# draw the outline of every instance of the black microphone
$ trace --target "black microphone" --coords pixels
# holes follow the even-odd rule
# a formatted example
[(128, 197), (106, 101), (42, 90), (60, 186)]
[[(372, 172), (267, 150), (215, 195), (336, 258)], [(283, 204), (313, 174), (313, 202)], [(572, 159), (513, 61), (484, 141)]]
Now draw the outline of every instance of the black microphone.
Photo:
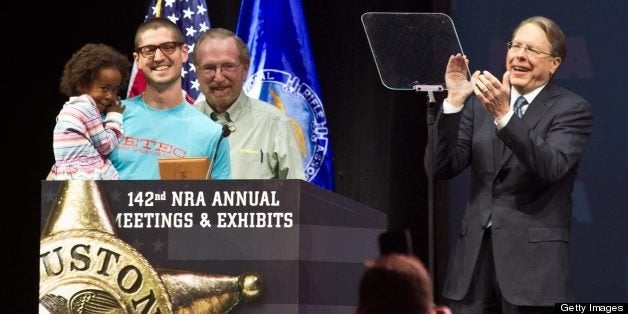
[(212, 157), (206, 177), (206, 179), (210, 179), (212, 172), (214, 163), (216, 159), (217, 153), (219, 149), (221, 141), (225, 138), (229, 136), (233, 130), (231, 126), (226, 124), (222, 126), (222, 132), (219, 139)]

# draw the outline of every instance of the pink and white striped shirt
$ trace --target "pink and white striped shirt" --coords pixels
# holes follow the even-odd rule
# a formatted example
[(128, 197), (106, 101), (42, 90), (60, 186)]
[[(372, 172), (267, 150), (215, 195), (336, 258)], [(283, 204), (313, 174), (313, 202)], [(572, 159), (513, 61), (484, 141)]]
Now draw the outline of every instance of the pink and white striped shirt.
[(82, 95), (77, 97), (71, 97), (64, 105), (57, 117), (53, 135), (53, 147), (55, 158), (55, 164), (52, 168), (49, 179), (56, 180), (69, 180), (73, 179), (86, 180), (113, 180), (118, 179), (118, 173), (106, 156), (117, 147), (123, 137), (122, 114), (115, 112), (108, 112), (103, 121), (102, 115), (97, 108), (93, 99), (87, 95)]

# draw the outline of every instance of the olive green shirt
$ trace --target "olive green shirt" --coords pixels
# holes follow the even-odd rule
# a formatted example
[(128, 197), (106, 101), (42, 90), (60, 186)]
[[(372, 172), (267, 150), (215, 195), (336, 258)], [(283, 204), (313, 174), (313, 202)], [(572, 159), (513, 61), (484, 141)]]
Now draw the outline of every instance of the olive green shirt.
[(230, 108), (223, 114), (216, 114), (204, 99), (197, 101), (194, 106), (206, 115), (222, 125), (228, 124), (232, 130), (228, 138), (230, 147), (231, 167), (231, 178), (236, 179), (305, 179), (302, 157), (295, 131), (289, 118), (285, 113), (268, 103), (249, 97), (242, 91), (238, 98)]

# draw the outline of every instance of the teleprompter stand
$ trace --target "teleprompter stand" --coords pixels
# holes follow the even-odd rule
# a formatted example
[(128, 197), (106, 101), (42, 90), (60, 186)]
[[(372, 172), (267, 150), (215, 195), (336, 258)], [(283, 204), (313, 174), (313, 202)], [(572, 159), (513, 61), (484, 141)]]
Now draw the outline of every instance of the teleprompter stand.
[(413, 90), (417, 92), (425, 92), (427, 96), (427, 112), (426, 116), (427, 130), (427, 144), (425, 160), (425, 165), (428, 182), (428, 268), (431, 276), (436, 281), (435, 272), (435, 230), (434, 197), (433, 130), (435, 120), (434, 109), (436, 101), (434, 96), (434, 92), (441, 92), (445, 91), (444, 74), (449, 57), (457, 53), (463, 53), (453, 22), (449, 16), (439, 13), (368, 12), (362, 15), (362, 21), (377, 68), (381, 80), (384, 86), (393, 90)]

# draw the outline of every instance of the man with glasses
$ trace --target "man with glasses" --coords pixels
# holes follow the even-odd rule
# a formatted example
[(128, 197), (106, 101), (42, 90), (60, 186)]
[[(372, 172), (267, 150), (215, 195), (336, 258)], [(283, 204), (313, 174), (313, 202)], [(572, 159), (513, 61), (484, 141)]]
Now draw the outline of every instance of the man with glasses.
[(450, 57), (445, 76), (448, 94), (437, 120), (434, 175), (436, 179), (450, 179), (470, 166), (470, 197), (460, 223), (442, 294), (449, 300), (452, 313), (553, 313), (554, 304), (574, 301), (571, 283), (569, 248), (572, 192), (580, 159), (586, 147), (592, 128), (592, 113), (590, 104), (583, 98), (555, 84), (552, 79), (566, 56), (566, 40), (560, 27), (548, 18), (537, 16), (522, 21), (514, 31), (511, 42), (507, 44), (506, 71), (500, 80), (488, 71), (475, 71), (470, 80), (467, 76), (468, 59), (460, 54)]
[(153, 18), (147, 20), (138, 27), (135, 37), (135, 49), (133, 56), (139, 70), (143, 72), (147, 83), (143, 93), (135, 97), (122, 101), (126, 108), (123, 118), (125, 129), (124, 139), (115, 151), (110, 154), (110, 159), (120, 174), (120, 179), (160, 179), (158, 159), (165, 158), (208, 157), (212, 166), (210, 177), (214, 179), (229, 179), (231, 175), (229, 155), (229, 146), (227, 141), (221, 141), (222, 127), (201, 113), (185, 100), (182, 84), (182, 64), (188, 60), (188, 48), (179, 27), (167, 19)]
[[(232, 175), (234, 179), (305, 179), (301, 156), (305, 153), (305, 140), (302, 136), (298, 139), (295, 132), (300, 130), (297, 123), (293, 121), (281, 110), (270, 104), (247, 96), (242, 89), (249, 69), (250, 59), (248, 48), (244, 42), (231, 31), (220, 28), (213, 28), (200, 35), (195, 44), (194, 63), (198, 80), (205, 99), (197, 101), (195, 107), (219, 123), (230, 127), (231, 133), (228, 138), (231, 150)], [(278, 104), (282, 102), (277, 95), (274, 103)]]

